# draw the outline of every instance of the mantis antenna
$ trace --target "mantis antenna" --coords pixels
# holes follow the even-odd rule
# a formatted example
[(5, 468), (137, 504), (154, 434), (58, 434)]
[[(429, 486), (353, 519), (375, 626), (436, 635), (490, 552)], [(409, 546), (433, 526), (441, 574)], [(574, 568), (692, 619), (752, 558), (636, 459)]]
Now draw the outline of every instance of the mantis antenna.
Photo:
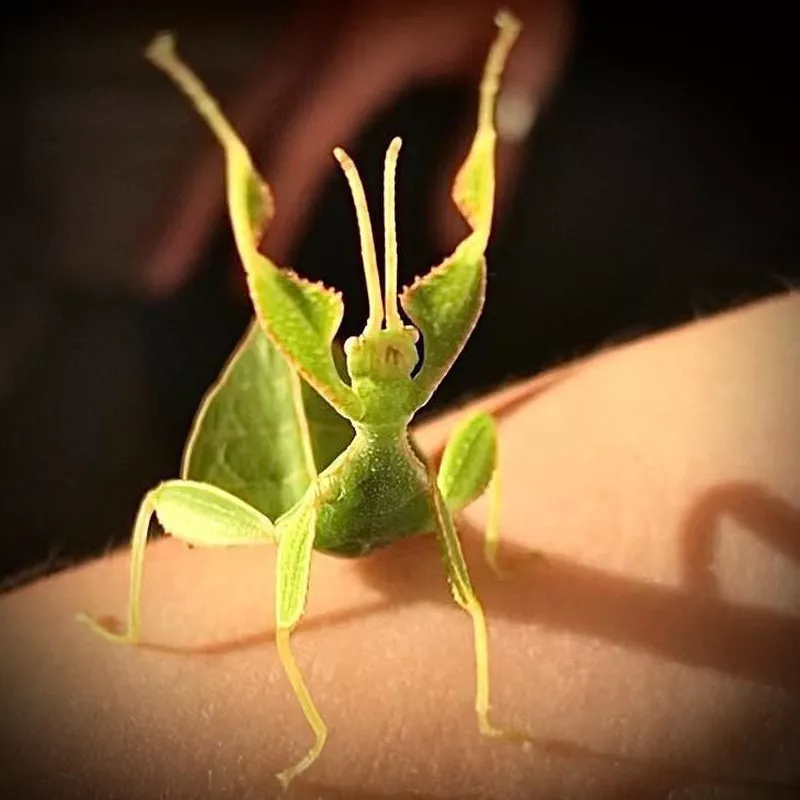
[(386, 153), (384, 171), (384, 208), (385, 274), (384, 301), (386, 324), (387, 330), (400, 330), (404, 326), (399, 314), (397, 302), (397, 269), (398, 265), (395, 208), (395, 179), (398, 156), (402, 143), (400, 137), (395, 137), (391, 142)]
[(384, 314), (381, 298), (381, 291), (374, 240), (365, 193), (357, 170), (353, 161), (342, 149), (337, 147), (332, 152), (342, 168), (348, 182), (355, 207), (360, 237), (362, 258), (366, 280), (369, 306), (369, 314), (364, 333), (367, 334), (379, 331), (383, 322)]

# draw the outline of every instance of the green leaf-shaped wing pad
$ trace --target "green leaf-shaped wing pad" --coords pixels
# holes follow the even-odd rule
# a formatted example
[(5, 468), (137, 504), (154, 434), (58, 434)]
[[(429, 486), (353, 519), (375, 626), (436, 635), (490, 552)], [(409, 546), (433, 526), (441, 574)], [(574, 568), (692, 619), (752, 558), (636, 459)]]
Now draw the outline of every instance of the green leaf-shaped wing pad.
[(348, 444), (353, 434), (352, 426), (301, 380), (257, 324), (253, 323), (200, 406), (185, 450), (181, 474), (184, 479), (204, 482), (220, 487), (250, 504), (271, 519), (278, 519), (300, 499), (310, 483)]

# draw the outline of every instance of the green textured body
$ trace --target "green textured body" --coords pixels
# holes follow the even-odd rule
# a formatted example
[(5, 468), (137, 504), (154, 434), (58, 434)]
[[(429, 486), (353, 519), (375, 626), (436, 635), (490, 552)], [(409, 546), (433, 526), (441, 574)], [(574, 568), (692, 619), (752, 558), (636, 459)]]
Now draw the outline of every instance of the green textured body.
[[(320, 475), (316, 485), (311, 487), (307, 496), (316, 508), (315, 549), (335, 555), (351, 557), (361, 556), (404, 537), (434, 530), (434, 513), (431, 503), (431, 478), (425, 465), (415, 453), (406, 429), (361, 427), (347, 449)], [(278, 523), (278, 537), (282, 527)]]

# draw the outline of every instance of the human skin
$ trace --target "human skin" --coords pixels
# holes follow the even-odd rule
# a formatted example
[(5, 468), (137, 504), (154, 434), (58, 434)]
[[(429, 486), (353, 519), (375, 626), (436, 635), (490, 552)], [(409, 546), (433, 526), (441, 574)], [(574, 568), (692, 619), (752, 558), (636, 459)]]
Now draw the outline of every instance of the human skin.
[[(314, 555), (308, 610), (293, 638), (297, 659), (331, 732), (322, 756), (287, 792), (295, 798), (789, 798), (800, 789), (800, 293), (768, 300), (599, 354), (511, 395), (501, 393), (482, 401), (498, 408), (503, 500), (501, 562), (508, 574), (501, 582), (483, 564), (480, 538), (488, 507), (482, 499), (460, 516), (459, 527), (477, 591), (484, 603), (489, 624), (492, 710), (494, 723), (527, 730), (534, 742), (526, 747), (480, 737), (474, 712), (474, 660), (469, 618), (451, 600), (433, 538), (417, 536), (359, 561)], [(128, 552), (119, 552), (11, 592), (0, 601), (0, 687), (4, 795), (10, 797), (280, 797), (274, 774), (301, 757), (312, 737), (281, 668), (273, 641), (274, 548), (192, 550), (169, 538), (147, 547), (142, 647), (109, 645), (73, 620), (79, 610), (124, 618), (129, 565)], [(429, 453), (438, 451), (453, 416), (422, 426), (418, 437)]]

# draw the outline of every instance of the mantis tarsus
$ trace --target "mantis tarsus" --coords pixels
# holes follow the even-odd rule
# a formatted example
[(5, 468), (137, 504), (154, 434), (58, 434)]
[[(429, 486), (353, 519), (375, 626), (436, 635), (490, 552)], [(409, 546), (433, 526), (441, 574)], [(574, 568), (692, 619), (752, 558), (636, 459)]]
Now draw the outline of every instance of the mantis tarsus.
[[(277, 776), (284, 786), (313, 764), (325, 744), (327, 730), (291, 653), (290, 634), (304, 614), (313, 549), (342, 556), (359, 556), (404, 537), (428, 531), (436, 532), (454, 599), (473, 619), (476, 661), (476, 709), (482, 734), (524, 738), (490, 723), (487, 636), (484, 613), (472, 587), (452, 516), (489, 488), (492, 508), (486, 535), (486, 554), (492, 564), (498, 540), (495, 424), (489, 415), (479, 411), (456, 428), (445, 449), (438, 476), (410, 439), (407, 428), (415, 413), (427, 402), (462, 349), (482, 311), (486, 279), (485, 256), (494, 204), (495, 105), (500, 77), (520, 24), (506, 11), (496, 17), (499, 30), (488, 56), (480, 89), (477, 133), (453, 187), (453, 198), (472, 230), (450, 257), (401, 293), (398, 300), (411, 324), (404, 323), (398, 308), (394, 188), (400, 138), (393, 139), (386, 154), (384, 177), (385, 276), (382, 296), (374, 243), (364, 191), (352, 160), (340, 149), (333, 151), (349, 183), (356, 208), (370, 312), (364, 332), (344, 343), (346, 367), (336, 361), (333, 340), (345, 310), (339, 294), (278, 267), (257, 250), (261, 233), (274, 212), (270, 190), (255, 170), (247, 150), (200, 81), (178, 57), (170, 34), (157, 35), (146, 54), (191, 100), (225, 150), (229, 215), (257, 318), (201, 406), (185, 451), (180, 480), (168, 480), (149, 492), (141, 503), (133, 531), (128, 625), (125, 634), (115, 634), (87, 615), (82, 618), (111, 641), (135, 643), (140, 634), (140, 592), (148, 525), (154, 513), (166, 532), (194, 546), (277, 545), (276, 642), (280, 658), (316, 740), (304, 758)], [(417, 341), (422, 334), (425, 355), (418, 369)]]

